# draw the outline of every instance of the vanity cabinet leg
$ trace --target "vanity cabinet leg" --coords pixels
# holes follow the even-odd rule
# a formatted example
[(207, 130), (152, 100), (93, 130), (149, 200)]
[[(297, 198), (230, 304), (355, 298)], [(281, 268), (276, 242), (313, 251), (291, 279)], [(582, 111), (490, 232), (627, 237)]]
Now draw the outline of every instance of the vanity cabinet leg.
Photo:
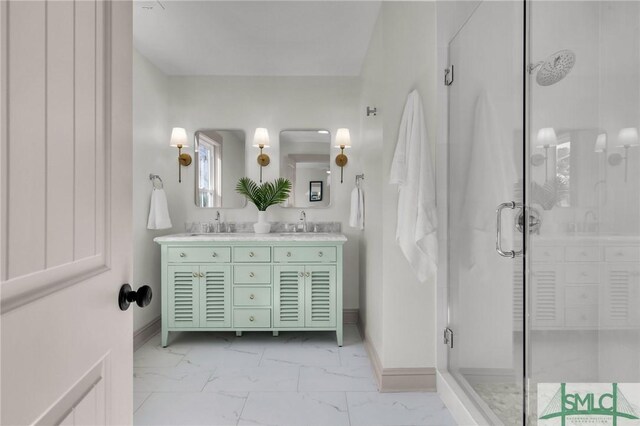
[(163, 329), (162, 332), (161, 341), (162, 339), (162, 347), (167, 347), (168, 343), (168, 339), (169, 331)]
[(237, 337), (241, 337), (242, 335), (242, 331), (236, 331), (236, 335)]
[(274, 338), (275, 337), (279, 336), (279, 331), (274, 330), (272, 334), (273, 334)]
[(343, 346), (343, 332), (342, 327), (340, 327), (336, 330), (336, 334), (337, 342), (338, 346), (341, 347)]

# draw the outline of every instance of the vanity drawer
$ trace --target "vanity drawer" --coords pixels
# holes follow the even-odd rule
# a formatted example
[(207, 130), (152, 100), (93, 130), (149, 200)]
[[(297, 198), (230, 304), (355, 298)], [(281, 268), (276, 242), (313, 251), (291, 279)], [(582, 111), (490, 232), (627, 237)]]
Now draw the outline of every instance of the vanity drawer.
[(259, 262), (271, 262), (271, 247), (233, 247), (233, 256), (234, 262), (250, 262), (254, 263)]
[(565, 267), (565, 278), (566, 282), (571, 283), (599, 283), (599, 268), (597, 264), (567, 264)]
[(598, 325), (598, 305), (589, 306), (568, 308), (565, 309), (565, 325), (571, 327), (593, 327)]
[(267, 308), (259, 308), (255, 309), (249, 308), (235, 308), (233, 311), (233, 328), (271, 328), (271, 309)]
[(532, 254), (533, 261), (540, 262), (562, 262), (564, 259), (564, 251), (562, 247), (538, 247), (534, 245), (531, 250)]
[(567, 247), (565, 253), (565, 257), (567, 262), (584, 261), (597, 261), (601, 260), (601, 251), (600, 247)]
[(168, 262), (178, 262), (221, 263), (226, 263), (230, 262), (231, 256), (231, 251), (230, 247), (168, 247)]
[(234, 284), (271, 284), (271, 266), (265, 265), (234, 265)]
[(274, 261), (283, 263), (288, 262), (314, 262), (325, 263), (336, 262), (336, 247), (274, 247)]
[(234, 287), (233, 292), (233, 302), (234, 306), (271, 306), (271, 287), (253, 287), (243, 286), (241, 287)]
[(575, 306), (594, 305), (598, 305), (598, 286), (594, 285), (573, 285), (565, 287), (565, 306), (570, 307)]
[(635, 247), (630, 246), (626, 247), (609, 247), (605, 248), (605, 260), (607, 261), (640, 262), (640, 247)]

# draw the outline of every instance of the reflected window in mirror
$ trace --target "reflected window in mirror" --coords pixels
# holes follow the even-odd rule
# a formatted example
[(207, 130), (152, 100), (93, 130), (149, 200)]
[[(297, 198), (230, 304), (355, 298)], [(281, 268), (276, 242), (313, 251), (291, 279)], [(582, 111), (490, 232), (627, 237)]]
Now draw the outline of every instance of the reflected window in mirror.
[(211, 208), (236, 208), (243, 207), (246, 203), (245, 198), (235, 192), (235, 186), (240, 178), (244, 176), (245, 170), (245, 133), (240, 130), (200, 130), (195, 133), (196, 171), (195, 182), (195, 202), (198, 207)]
[(323, 181), (310, 181), (309, 196), (309, 201), (312, 202), (321, 202), (323, 197)]
[(329, 131), (324, 129), (311, 129), (307, 130), (285, 130), (280, 133), (280, 176), (289, 179), (292, 183), (292, 189), (289, 199), (283, 203), (283, 207), (307, 208), (326, 207), (330, 206), (331, 160), (331, 135)]
[(221, 163), (222, 159), (221, 150), (221, 142), (207, 136), (203, 133), (200, 133), (198, 139), (198, 149), (197, 153), (198, 157), (198, 199), (201, 207), (216, 207), (221, 206), (222, 199), (221, 186)]

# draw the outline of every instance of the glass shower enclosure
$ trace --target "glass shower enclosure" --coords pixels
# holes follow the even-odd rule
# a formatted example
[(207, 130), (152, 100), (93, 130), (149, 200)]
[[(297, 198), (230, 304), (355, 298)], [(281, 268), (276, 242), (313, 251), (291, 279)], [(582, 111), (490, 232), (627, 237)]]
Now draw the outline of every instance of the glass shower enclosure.
[[(450, 62), (454, 67), (454, 81), (449, 87), (449, 311), (448, 325), (455, 337), (453, 347), (448, 350), (449, 371), (489, 424), (561, 424), (598, 418), (602, 422), (640, 417), (640, 354), (640, 144), (637, 136), (640, 125), (640, 4), (636, 2), (596, 1), (549, 1), (505, 2), (483, 1), (448, 46)], [(595, 404), (579, 402), (589, 394), (595, 395)]]

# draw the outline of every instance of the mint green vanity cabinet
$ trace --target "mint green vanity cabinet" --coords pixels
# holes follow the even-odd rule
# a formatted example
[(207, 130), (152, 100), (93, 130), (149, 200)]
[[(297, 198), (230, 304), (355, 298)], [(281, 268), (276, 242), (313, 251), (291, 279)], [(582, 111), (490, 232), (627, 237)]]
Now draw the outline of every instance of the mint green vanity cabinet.
[(231, 327), (230, 266), (210, 264), (192, 265), (178, 265), (172, 264), (167, 267), (167, 285), (168, 307), (167, 312), (168, 316), (167, 327), (178, 329), (204, 327)]
[(276, 337), (279, 331), (318, 330), (335, 330), (338, 344), (342, 347), (342, 303), (343, 245), (347, 238), (340, 234), (285, 236), (277, 234), (255, 236), (251, 234), (201, 235), (178, 234), (154, 239), (161, 246), (162, 266), (162, 345), (167, 346), (169, 331), (235, 331), (238, 336), (244, 331), (258, 330), (271, 331)]
[(274, 280), (277, 297), (274, 301), (274, 325), (282, 327), (325, 328), (331, 328), (336, 326), (336, 265), (310, 265), (300, 266), (274, 266)]
[(304, 266), (291, 265), (283, 266), (274, 266), (274, 288), (276, 296), (274, 299), (274, 327), (292, 328), (305, 327), (305, 322), (304, 312), (305, 306), (305, 276)]
[(305, 266), (305, 327), (336, 327), (336, 267), (332, 265), (314, 265), (312, 266)]

